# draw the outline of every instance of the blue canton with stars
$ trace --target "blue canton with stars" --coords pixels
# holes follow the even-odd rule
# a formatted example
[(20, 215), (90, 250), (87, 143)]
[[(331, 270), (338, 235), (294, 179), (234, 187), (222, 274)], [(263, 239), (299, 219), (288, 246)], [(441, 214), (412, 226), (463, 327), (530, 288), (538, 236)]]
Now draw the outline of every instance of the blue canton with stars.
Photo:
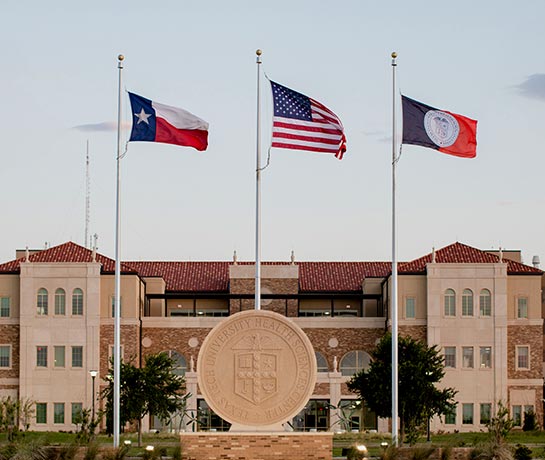
[(311, 108), (311, 103), (308, 97), (272, 81), (271, 80), (274, 108), (274, 116), (288, 118), (303, 120), (312, 121)]
[(129, 142), (134, 141), (143, 141), (154, 142), (156, 137), (156, 118), (155, 111), (152, 106), (152, 101), (136, 94), (128, 92), (131, 106), (132, 116), (132, 128)]

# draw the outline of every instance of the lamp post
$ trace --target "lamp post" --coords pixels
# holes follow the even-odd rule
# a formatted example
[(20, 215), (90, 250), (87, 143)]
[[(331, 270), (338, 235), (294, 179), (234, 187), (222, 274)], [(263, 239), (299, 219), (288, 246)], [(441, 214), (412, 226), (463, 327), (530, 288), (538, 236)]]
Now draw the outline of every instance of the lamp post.
[(95, 418), (95, 379), (98, 375), (98, 371), (94, 370), (90, 370), (89, 373), (92, 379), (92, 422), (94, 422)]

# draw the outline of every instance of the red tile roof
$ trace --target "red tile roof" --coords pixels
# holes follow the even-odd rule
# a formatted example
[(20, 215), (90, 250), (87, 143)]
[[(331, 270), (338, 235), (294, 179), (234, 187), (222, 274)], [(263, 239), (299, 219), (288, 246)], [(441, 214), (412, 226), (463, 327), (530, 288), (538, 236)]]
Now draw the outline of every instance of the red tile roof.
[[(436, 251), (435, 252), (435, 263), (499, 263), (500, 260), (498, 256), (464, 244), (457, 242)], [(432, 252), (422, 257), (409, 262), (400, 263), (397, 271), (401, 274), (422, 274), (426, 273), (426, 264), (432, 262)], [(507, 263), (507, 271), (509, 275), (518, 275), (522, 274), (541, 275), (544, 273), (542, 270), (503, 258), (503, 262)]]
[(365, 278), (386, 277), (391, 273), (391, 263), (387, 262), (300, 262), (300, 288), (301, 292), (312, 292), (357, 291), (361, 292), (362, 287), (362, 283)]
[[(229, 292), (229, 267), (233, 262), (161, 262), (145, 261), (143, 262), (125, 262), (121, 264), (122, 272), (138, 274), (143, 277), (160, 277), (165, 280), (167, 292)], [(361, 292), (362, 283), (365, 278), (385, 278), (391, 274), (391, 262), (297, 262), (299, 269), (299, 290), (304, 293), (317, 292)], [(500, 257), (457, 242), (435, 252), (435, 262), (440, 263), (498, 263)], [(69, 242), (52, 248), (38, 252), (30, 256), (30, 262), (91, 262), (93, 252), (72, 242)], [(426, 274), (426, 264), (432, 261), (432, 253), (409, 262), (399, 262), (399, 274)], [(509, 275), (520, 274), (543, 275), (543, 271), (520, 263), (505, 259)], [(20, 263), (24, 261), (24, 257), (0, 265), (0, 273), (20, 273)], [(102, 264), (102, 273), (114, 273), (115, 267), (114, 260), (97, 253), (96, 260)], [(288, 262), (264, 262), (263, 265), (288, 265)], [(243, 266), (254, 262), (238, 262)]]
[[(29, 256), (29, 262), (36, 262), (51, 263), (60, 262), (92, 262), (92, 251), (72, 242), (67, 243), (37, 252)], [(20, 269), (20, 263), (25, 262), (26, 256), (0, 265), (0, 273), (19, 273)], [(102, 264), (102, 273), (114, 273), (115, 269), (115, 261), (98, 253), (96, 255), (96, 261)], [(121, 270), (124, 273), (136, 273), (132, 268), (122, 263)]]
[(227, 292), (229, 287), (229, 268), (230, 262), (126, 262), (143, 277), (160, 277), (164, 279), (167, 291), (188, 292)]

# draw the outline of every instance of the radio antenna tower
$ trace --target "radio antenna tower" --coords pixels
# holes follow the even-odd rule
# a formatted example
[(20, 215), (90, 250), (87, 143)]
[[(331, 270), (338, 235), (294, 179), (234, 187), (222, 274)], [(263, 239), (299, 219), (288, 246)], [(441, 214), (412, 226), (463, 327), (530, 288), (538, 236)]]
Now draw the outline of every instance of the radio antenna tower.
[(86, 248), (91, 248), (91, 243), (89, 237), (90, 210), (90, 171), (89, 148), (89, 140), (87, 140), (86, 145), (86, 183), (85, 206), (85, 236), (84, 243)]

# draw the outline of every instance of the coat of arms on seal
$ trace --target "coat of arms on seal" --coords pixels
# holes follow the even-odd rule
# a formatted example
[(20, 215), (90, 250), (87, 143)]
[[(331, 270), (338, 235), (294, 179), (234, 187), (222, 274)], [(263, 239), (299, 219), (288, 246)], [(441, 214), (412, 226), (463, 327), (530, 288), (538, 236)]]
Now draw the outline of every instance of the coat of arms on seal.
[(455, 117), (446, 112), (435, 110), (429, 110), (424, 117), (424, 125), (426, 133), (431, 140), (439, 147), (449, 147), (455, 143), (459, 134), (459, 124)]
[(278, 389), (277, 375), (280, 346), (275, 344), (271, 337), (257, 333), (246, 336), (233, 347), (235, 351), (235, 393), (254, 404), (258, 404), (275, 395)]

